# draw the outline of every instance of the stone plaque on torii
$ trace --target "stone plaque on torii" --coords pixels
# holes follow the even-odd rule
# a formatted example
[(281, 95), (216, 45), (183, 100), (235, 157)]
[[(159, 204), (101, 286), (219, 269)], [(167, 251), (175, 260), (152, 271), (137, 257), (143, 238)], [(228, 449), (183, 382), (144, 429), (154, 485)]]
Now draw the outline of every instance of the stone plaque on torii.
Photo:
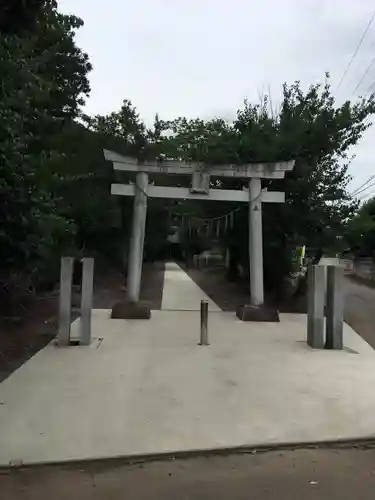
[[(134, 205), (128, 269), (128, 299), (132, 302), (137, 302), (139, 298), (143, 256), (143, 250), (147, 209), (147, 198), (163, 198), (241, 202), (247, 202), (249, 206), (249, 252), (250, 274), (250, 305), (255, 306), (262, 306), (264, 301), (263, 272), (262, 211), (262, 203), (282, 203), (286, 200), (284, 192), (269, 191), (263, 191), (261, 185), (261, 179), (281, 179), (285, 177), (285, 173), (292, 170), (294, 166), (294, 160), (268, 163), (253, 163), (242, 165), (204, 165), (196, 163), (187, 163), (175, 160), (147, 161), (142, 162), (130, 157), (123, 156), (112, 151), (104, 150), (105, 159), (113, 162), (113, 166), (116, 171), (124, 171), (137, 173), (135, 184), (127, 184), (115, 183), (111, 185), (111, 195), (134, 196)], [(150, 185), (148, 181), (149, 174), (163, 174), (186, 175), (191, 176), (192, 183), (191, 188)], [(249, 190), (209, 189), (210, 177), (219, 177), (249, 179)]]

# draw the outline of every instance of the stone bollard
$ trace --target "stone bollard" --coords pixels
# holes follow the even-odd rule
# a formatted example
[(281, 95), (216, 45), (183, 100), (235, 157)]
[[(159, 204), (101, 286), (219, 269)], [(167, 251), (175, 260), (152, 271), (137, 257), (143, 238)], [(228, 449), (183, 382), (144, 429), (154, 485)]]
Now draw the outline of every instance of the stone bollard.
[[(68, 346), (72, 344), (70, 339), (71, 327), (72, 293), (73, 283), (74, 257), (61, 257), (61, 264), (60, 287), (59, 322), (57, 341), (59, 346)], [(91, 341), (91, 323), (92, 307), (93, 287), (94, 265), (94, 259), (90, 258), (82, 258), (83, 267), (82, 274), (82, 283), (80, 287), (81, 293), (81, 299), (80, 338), (78, 343), (81, 345), (90, 345)]]
[(81, 345), (90, 345), (91, 341), (91, 325), (92, 309), (93, 289), (94, 267), (94, 258), (83, 258), (82, 261), (83, 266), (82, 275), (81, 300), (80, 341)]
[(208, 301), (201, 300), (200, 311), (200, 341), (199, 345), (204, 346), (205, 346), (209, 345), (208, 338)]
[(60, 286), (59, 309), (58, 346), (65, 346), (69, 345), (70, 341), (71, 308), (72, 306), (72, 289), (73, 271), (74, 259), (71, 257), (62, 257), (61, 260)]
[(307, 343), (311, 348), (320, 349), (324, 348), (324, 317), (325, 295), (325, 289), (326, 275), (324, 266), (313, 265), (308, 268), (308, 307), (307, 330)]
[(327, 315), (326, 326), (326, 338), (325, 349), (335, 349), (339, 350), (343, 349), (343, 323), (344, 301), (344, 269), (340, 266), (327, 266), (327, 304), (326, 311)]

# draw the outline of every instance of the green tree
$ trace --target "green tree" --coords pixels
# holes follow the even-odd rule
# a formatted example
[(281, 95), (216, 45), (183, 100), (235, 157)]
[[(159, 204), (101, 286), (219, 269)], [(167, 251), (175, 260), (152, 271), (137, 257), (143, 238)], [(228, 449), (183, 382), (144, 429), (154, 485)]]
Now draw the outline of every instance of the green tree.
[(346, 190), (350, 178), (347, 173), (349, 149), (356, 145), (363, 133), (370, 125), (365, 120), (375, 110), (373, 98), (354, 104), (347, 102), (337, 108), (328, 83), (324, 85), (311, 85), (307, 92), (303, 93), (298, 82), (290, 86), (284, 85), (284, 94), (280, 112), (276, 117), (272, 118), (262, 110), (254, 114), (254, 107), (246, 105), (244, 110), (239, 113), (235, 126), (241, 132), (242, 158), (250, 160), (279, 160), (291, 158), (297, 160), (294, 169), (283, 181), (273, 181), (271, 188), (282, 188), (286, 191), (288, 203), (277, 210), (287, 237), (301, 238), (312, 246), (326, 248), (339, 231), (344, 221), (351, 216), (357, 205)]
[(120, 109), (118, 112), (113, 112), (105, 116), (97, 115), (93, 117), (85, 116), (85, 121), (89, 129), (102, 134), (109, 138), (115, 138), (119, 140), (119, 144), (123, 153), (134, 157), (141, 158), (144, 154), (147, 143), (147, 132), (146, 127), (140, 118), (135, 108), (129, 100), (124, 100)]
[(5, 33), (15, 33), (20, 31), (33, 29), (41, 10), (47, 5), (51, 5), (52, 2), (48, 0), (1, 0), (0, 7), (0, 32)]
[[(273, 287), (288, 270), (290, 249), (297, 245), (306, 244), (315, 250), (316, 258), (333, 245), (344, 229), (346, 220), (351, 217), (357, 207), (357, 202), (351, 198), (347, 190), (349, 180), (348, 163), (351, 148), (357, 144), (363, 133), (370, 125), (366, 120), (375, 110), (373, 97), (353, 104), (349, 101), (338, 107), (331, 93), (328, 75), (325, 85), (311, 85), (305, 93), (298, 82), (283, 86), (283, 97), (279, 112), (270, 112), (267, 97), (255, 105), (246, 101), (233, 124), (229, 124), (222, 120), (189, 120), (182, 118), (168, 123), (172, 133), (164, 139), (164, 147), (168, 157), (212, 163), (232, 163), (237, 164), (258, 161), (271, 161), (295, 159), (295, 169), (282, 180), (264, 181), (263, 186), (270, 190), (281, 190), (286, 192), (287, 203), (283, 205), (265, 205), (263, 220), (266, 281)], [(247, 213), (240, 211), (237, 217), (237, 222), (230, 240), (234, 253), (245, 267), (247, 263), (247, 235), (243, 228), (247, 226)], [(223, 180), (220, 186), (242, 188), (244, 181)], [(218, 213), (223, 209), (216, 205), (215, 209)]]
[(264, 229), (265, 277), (270, 286), (278, 284), (290, 265), (286, 253), (297, 245), (306, 244), (315, 251), (316, 260), (328, 249), (335, 245), (337, 240), (343, 233), (347, 219), (351, 217), (357, 207), (357, 202), (353, 200), (347, 190), (347, 186), (350, 179), (348, 172), (348, 157), (351, 148), (357, 144), (365, 130), (371, 125), (366, 120), (374, 111), (374, 99), (364, 100), (353, 104), (348, 101), (338, 108), (331, 93), (328, 76), (325, 85), (311, 85), (305, 93), (301, 90), (299, 82), (283, 86), (283, 98), (279, 113), (275, 114), (268, 113), (268, 104), (266, 99), (259, 105), (254, 106), (246, 103), (244, 109), (239, 112), (234, 126), (240, 132), (241, 156), (243, 161), (263, 160), (268, 161), (292, 159), (296, 160), (294, 169), (284, 180), (268, 182), (268, 189), (282, 190), (286, 192), (287, 203), (280, 206), (270, 204), (265, 206), (263, 224)]
[[(161, 150), (160, 146), (163, 142), (162, 133), (166, 125), (156, 116), (154, 126), (149, 129), (140, 118), (135, 108), (129, 100), (124, 100), (120, 109), (105, 116), (97, 115), (93, 117), (84, 117), (89, 130), (96, 133), (102, 148), (113, 149), (120, 153), (140, 159), (154, 158), (159, 156)], [(158, 200), (149, 200), (149, 208), (147, 218), (147, 227), (144, 251), (146, 259), (152, 260), (160, 256), (161, 248), (164, 244), (167, 232), (167, 204)], [(103, 197), (112, 198), (110, 204), (120, 208), (121, 218), (120, 226), (122, 233), (122, 239), (117, 230), (116, 243), (117, 249), (115, 253), (121, 252), (123, 257), (122, 261), (126, 264), (127, 249), (131, 230), (133, 198), (121, 197), (117, 200), (109, 195), (110, 190), (108, 184)], [(100, 150), (101, 172), (107, 171), (107, 179), (116, 180), (123, 182), (135, 181), (134, 174), (124, 172), (115, 174), (112, 171), (108, 172), (108, 167), (112, 169), (111, 162), (103, 166), (103, 154)], [(103, 202), (96, 204), (98, 210), (103, 214), (103, 206), (107, 205)], [(116, 216), (116, 228), (120, 227)]]
[(118, 257), (118, 247), (120, 242), (124, 237), (121, 233), (121, 215), (119, 197), (110, 196), (111, 184), (114, 180), (114, 174), (111, 163), (104, 160), (103, 149), (121, 150), (123, 144), (120, 140), (99, 132), (95, 132), (76, 122), (69, 122), (55, 138), (53, 145), (55, 149), (63, 153), (50, 162), (49, 168), (53, 178), (49, 180), (49, 187), (57, 203), (57, 210), (64, 218), (73, 222), (76, 228), (75, 243), (77, 252), (88, 252), (105, 257), (110, 257), (112, 261)]
[(353, 218), (349, 220), (344, 235), (344, 240), (353, 254), (358, 257), (375, 257), (375, 198), (372, 198), (364, 203), (359, 209)]
[[(343, 233), (346, 222), (356, 210), (358, 204), (350, 196), (347, 190), (349, 179), (348, 164), (351, 148), (357, 144), (366, 128), (370, 126), (366, 119), (375, 111), (374, 97), (354, 103), (348, 102), (338, 107), (332, 95), (327, 74), (326, 84), (311, 85), (305, 93), (298, 82), (283, 86), (283, 98), (278, 112), (270, 112), (267, 97), (257, 104), (245, 103), (232, 124), (220, 119), (209, 120), (180, 118), (170, 121), (163, 121), (157, 116), (151, 130), (146, 127), (129, 101), (125, 101), (121, 110), (104, 117), (93, 117), (90, 127), (122, 139), (124, 153), (141, 158), (177, 159), (187, 161), (196, 161), (207, 164), (239, 164), (262, 161), (267, 162), (295, 159), (295, 168), (282, 180), (263, 181), (263, 188), (285, 191), (287, 202), (282, 205), (265, 204), (263, 218), (265, 267), (266, 281), (270, 287), (275, 287), (289, 270), (291, 250), (297, 245), (305, 244), (314, 249), (316, 258), (332, 246)], [(235, 226), (225, 241), (232, 247), (232, 254), (246, 269), (248, 261), (247, 211), (238, 211)], [(194, 204), (194, 214), (203, 217), (212, 217), (237, 207), (232, 204), (225, 208), (220, 203), (202, 204)], [(228, 188), (243, 188), (247, 181), (235, 179), (213, 180), (215, 187)], [(163, 179), (163, 183), (189, 183), (189, 178), (184, 181), (174, 179)], [(180, 203), (178, 209), (179, 213), (191, 213), (191, 209)]]
[(89, 93), (87, 74), (91, 67), (87, 56), (75, 45), (74, 34), (83, 22), (74, 16), (66, 16), (58, 13), (55, 1), (45, 4), (36, 17), (35, 24), (30, 32), (0, 33), (0, 70), (1, 78), (0, 101), (0, 202), (2, 209), (0, 215), (0, 273), (3, 282), (12, 272), (33, 275), (48, 255), (55, 254), (62, 243), (67, 242), (73, 229), (72, 224), (58, 214), (55, 201), (50, 192), (50, 162), (60, 153), (52, 148), (54, 138), (68, 122), (78, 115), (83, 96)]

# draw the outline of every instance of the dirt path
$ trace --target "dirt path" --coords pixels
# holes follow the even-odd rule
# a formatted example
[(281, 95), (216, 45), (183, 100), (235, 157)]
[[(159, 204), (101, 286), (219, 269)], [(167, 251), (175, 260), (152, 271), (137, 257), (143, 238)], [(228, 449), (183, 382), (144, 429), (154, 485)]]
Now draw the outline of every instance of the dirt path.
[[(125, 280), (122, 274), (118, 271), (114, 269), (96, 274), (95, 281), (93, 307), (100, 309), (111, 309), (115, 302), (126, 298), (126, 291)], [(143, 264), (142, 273), (142, 279), (140, 295), (140, 300), (147, 302), (152, 309), (161, 309), (162, 298), (164, 282), (164, 262), (151, 264), (147, 263)]]
[(301, 499), (306, 500), (328, 499), (333, 500), (369, 500), (374, 498), (375, 484), (375, 449), (313, 449), (307, 450), (278, 451), (257, 454), (207, 457), (171, 460), (132, 465), (125, 465), (118, 462), (91, 464), (87, 463), (76, 466), (44, 467), (29, 469), (0, 471), (0, 488), (2, 500), (69, 500), (73, 499), (148, 500), (281, 500)]
[(6, 321), (3, 317), (0, 320), (0, 383), (53, 339), (56, 333), (56, 314), (58, 306), (58, 295), (51, 293), (30, 297), (26, 305), (22, 304), (17, 312), (13, 322)]

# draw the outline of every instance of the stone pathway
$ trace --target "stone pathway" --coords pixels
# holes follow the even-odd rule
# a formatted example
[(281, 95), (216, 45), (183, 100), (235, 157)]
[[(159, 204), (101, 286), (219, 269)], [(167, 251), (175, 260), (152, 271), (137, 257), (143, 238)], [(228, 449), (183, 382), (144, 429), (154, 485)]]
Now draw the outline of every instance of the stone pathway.
[(165, 265), (164, 281), (164, 285), (162, 303), (162, 310), (167, 310), (196, 311), (200, 310), (200, 303), (202, 299), (208, 301), (209, 307), (209, 311), (222, 311), (195, 282), (175, 263), (170, 262)]

